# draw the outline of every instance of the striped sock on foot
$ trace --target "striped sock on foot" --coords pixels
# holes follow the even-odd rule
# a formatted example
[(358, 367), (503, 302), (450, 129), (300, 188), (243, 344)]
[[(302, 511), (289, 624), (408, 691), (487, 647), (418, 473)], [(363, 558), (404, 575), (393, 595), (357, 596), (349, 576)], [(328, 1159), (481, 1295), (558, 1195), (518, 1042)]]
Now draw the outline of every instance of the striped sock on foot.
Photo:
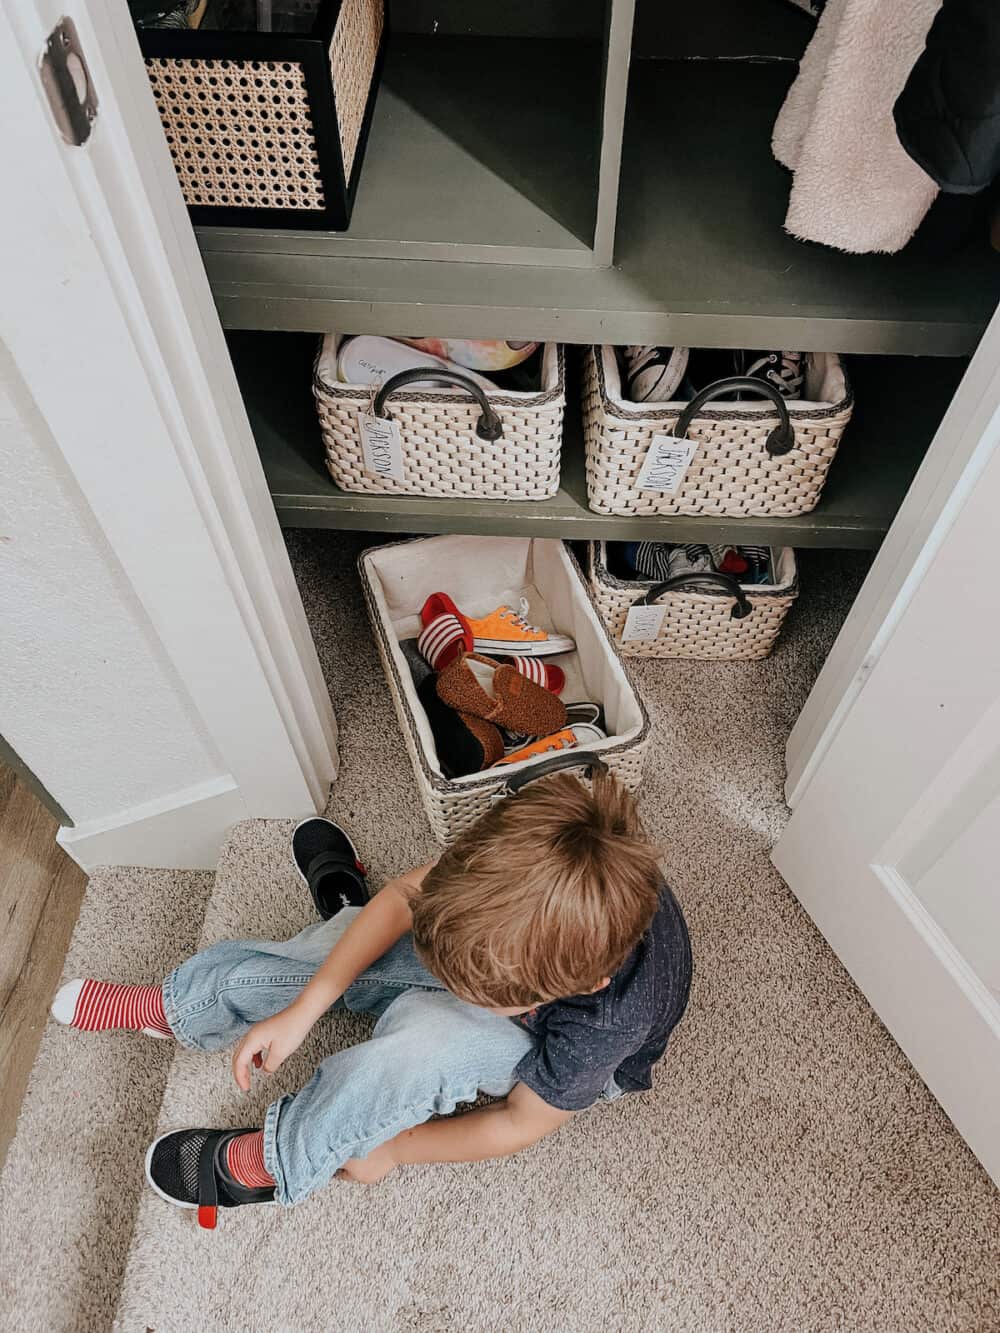
[(78, 979), (67, 983), (58, 992), (53, 1002), (51, 1011), (55, 1020), (79, 1030), (95, 1032), (114, 1030), (141, 1031), (168, 1038), (173, 1035), (165, 1014), (161, 985), (123, 985), (90, 979)]
[(226, 1165), (229, 1172), (237, 1182), (247, 1187), (260, 1188), (272, 1187), (276, 1183), (274, 1178), (267, 1170), (264, 1160), (264, 1141), (263, 1130), (240, 1135), (232, 1139), (226, 1147)]

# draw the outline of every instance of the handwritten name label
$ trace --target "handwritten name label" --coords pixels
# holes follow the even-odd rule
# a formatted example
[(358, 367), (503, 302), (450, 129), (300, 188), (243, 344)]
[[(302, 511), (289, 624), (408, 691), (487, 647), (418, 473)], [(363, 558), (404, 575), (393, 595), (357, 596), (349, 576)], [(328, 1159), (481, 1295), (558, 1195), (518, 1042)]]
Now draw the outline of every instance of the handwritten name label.
[(655, 435), (652, 440), (637, 481), (637, 489), (656, 491), (675, 494), (680, 486), (697, 449), (697, 443), (667, 435)]
[(661, 629), (667, 608), (664, 604), (647, 605), (639, 603), (629, 609), (622, 635), (622, 642), (648, 641), (656, 639)]
[(395, 421), (362, 412), (359, 416), (359, 421), (365, 469), (380, 478), (392, 479), (401, 482), (405, 481), (399, 427)]

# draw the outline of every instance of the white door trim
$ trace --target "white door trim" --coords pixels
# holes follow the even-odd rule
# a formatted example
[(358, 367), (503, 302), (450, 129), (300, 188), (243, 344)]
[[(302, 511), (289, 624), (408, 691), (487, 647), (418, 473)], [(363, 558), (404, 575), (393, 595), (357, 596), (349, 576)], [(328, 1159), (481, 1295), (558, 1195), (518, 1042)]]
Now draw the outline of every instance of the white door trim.
[(944, 542), (955, 517), (990, 457), (994, 431), (1000, 428), (1000, 313), (994, 315), (964, 376), (871, 569), (788, 739), (786, 797), (791, 808), (798, 806), (822, 758), (828, 750), (927, 569)]
[[(0, 0), (0, 100), (5, 101), (4, 177), (17, 183), (18, 206), (0, 211), (0, 248), (7, 257), (1, 327), (26, 388), (43, 411), (54, 441), (195, 708), (239, 800), (216, 789), (205, 797), (228, 814), (293, 817), (322, 807), (336, 770), (336, 730), (330, 702), (186, 210), (174, 174), (126, 6), (114, 0)], [(96, 268), (104, 275), (94, 286), (95, 320), (121, 381), (136, 428), (130, 439), (118, 430), (95, 446), (91, 385), (80, 382), (71, 356), (54, 365), (53, 330), (69, 285), (91, 279)], [(70, 147), (58, 138), (36, 69), (47, 32), (62, 13), (75, 21), (100, 104), (92, 136), (83, 148)], [(65, 839), (86, 868), (98, 863), (86, 849), (88, 831), (79, 828)], [(93, 829), (101, 861), (120, 859), (109, 848), (109, 829)], [(189, 791), (175, 793), (175, 810), (194, 812)], [(194, 839), (207, 855), (203, 819)], [(135, 809), (136, 824), (151, 814)]]
[(1000, 501), (1000, 402), (993, 399), (981, 437), (965, 455), (963, 473), (941, 505), (924, 553), (896, 596), (892, 623), (877, 637), (869, 667), (842, 708), (835, 736), (818, 762), (771, 857), (780, 873), (987, 1171), (1000, 1184), (1000, 1141), (997, 1134), (1000, 1080), (1000, 960), (995, 867), (1000, 841), (1000, 626), (990, 553)]

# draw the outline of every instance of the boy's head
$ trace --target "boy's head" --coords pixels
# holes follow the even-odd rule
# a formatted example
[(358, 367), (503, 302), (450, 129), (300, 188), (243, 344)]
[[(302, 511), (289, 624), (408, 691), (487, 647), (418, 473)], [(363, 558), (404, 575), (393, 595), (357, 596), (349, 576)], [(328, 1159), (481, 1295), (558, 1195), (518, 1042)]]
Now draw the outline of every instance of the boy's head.
[(632, 798), (613, 777), (597, 772), (590, 790), (573, 775), (558, 774), (537, 781), (491, 809), (443, 855), (426, 877), (413, 903), (413, 935), (417, 952), (429, 970), (459, 998), (484, 1007), (521, 1011), (549, 1001), (599, 989), (624, 961), (648, 927), (657, 907), (661, 882), (655, 849), (646, 840)]

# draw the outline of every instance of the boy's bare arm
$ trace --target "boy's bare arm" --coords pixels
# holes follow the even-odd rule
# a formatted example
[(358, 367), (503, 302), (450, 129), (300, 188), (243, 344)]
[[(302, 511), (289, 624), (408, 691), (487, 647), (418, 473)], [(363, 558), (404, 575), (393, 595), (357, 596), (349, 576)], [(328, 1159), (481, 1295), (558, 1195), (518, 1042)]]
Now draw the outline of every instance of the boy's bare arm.
[(268, 1073), (273, 1072), (301, 1043), (315, 1022), (344, 992), (357, 977), (410, 929), (412, 924), (410, 900), (434, 862), (407, 872), (384, 886), (352, 921), (316, 973), (292, 1003), (274, 1017), (255, 1024), (235, 1050), (232, 1063), (234, 1079), (243, 1090), (249, 1090), (251, 1065), (255, 1056), (268, 1052), (261, 1066)]
[(427, 1122), (404, 1131), (362, 1159), (353, 1159), (337, 1174), (366, 1183), (375, 1183), (399, 1164), (478, 1161), (510, 1155), (536, 1142), (561, 1126), (575, 1114), (551, 1106), (524, 1084), (517, 1084), (505, 1100), (459, 1116)]

